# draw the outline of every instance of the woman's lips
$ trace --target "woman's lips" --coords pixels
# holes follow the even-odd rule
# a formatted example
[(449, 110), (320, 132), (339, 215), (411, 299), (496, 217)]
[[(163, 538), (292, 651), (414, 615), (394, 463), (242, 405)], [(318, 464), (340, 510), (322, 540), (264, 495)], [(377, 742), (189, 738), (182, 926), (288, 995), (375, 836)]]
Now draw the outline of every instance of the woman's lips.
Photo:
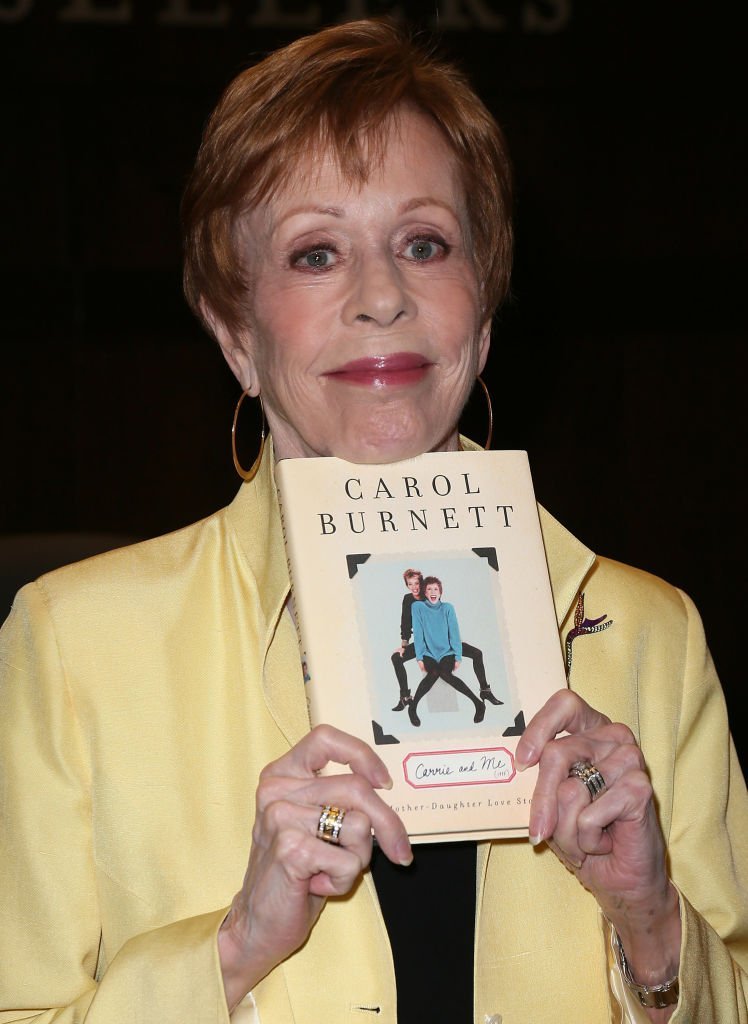
[(403, 352), (383, 356), (369, 357), (353, 360), (336, 369), (325, 374), (330, 380), (367, 387), (385, 387), (410, 385), (419, 381), (425, 376), (432, 363), (421, 354)]

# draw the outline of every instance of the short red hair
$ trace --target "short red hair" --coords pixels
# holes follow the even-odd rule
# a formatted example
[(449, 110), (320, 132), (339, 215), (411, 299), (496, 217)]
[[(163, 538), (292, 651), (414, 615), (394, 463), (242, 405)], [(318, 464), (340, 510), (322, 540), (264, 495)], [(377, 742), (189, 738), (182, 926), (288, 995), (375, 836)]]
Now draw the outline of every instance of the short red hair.
[(344, 176), (363, 184), (372, 162), (381, 157), (392, 118), (403, 104), (424, 114), (438, 125), (455, 157), (464, 190), (484, 314), (489, 315), (500, 305), (508, 291), (512, 248), (510, 164), (502, 132), (459, 69), (439, 59), (390, 20), (365, 20), (332, 27), (294, 41), (238, 75), (228, 86), (208, 122), (182, 204), (185, 239), (184, 287), (190, 307), (201, 316), (201, 299), (231, 332), (245, 323), (251, 307), (251, 285), (238, 251), (237, 229), (243, 214), (282, 188), (294, 174), (311, 163), (310, 155), (321, 146), (333, 150)]

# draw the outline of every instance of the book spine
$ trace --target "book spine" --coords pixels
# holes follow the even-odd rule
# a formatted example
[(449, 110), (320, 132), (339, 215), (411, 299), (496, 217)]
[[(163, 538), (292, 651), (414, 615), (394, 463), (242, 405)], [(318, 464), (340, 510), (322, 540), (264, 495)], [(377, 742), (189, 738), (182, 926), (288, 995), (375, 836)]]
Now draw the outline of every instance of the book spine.
[(312, 725), (317, 724), (312, 703), (313, 688), (308, 685), (311, 680), (311, 673), (309, 651), (302, 626), (303, 616), (302, 612), (303, 600), (300, 590), (300, 585), (294, 565), (298, 565), (298, 559), (295, 555), (295, 546), (293, 531), (290, 527), (284, 501), (283, 485), (280, 479), (276, 479), (276, 487), (283, 539), (291, 590), (291, 610), (296, 630), (303, 674), (308, 711)]
[(292, 610), (303, 661), (304, 654), (298, 616), (296, 591), (293, 568), (293, 563), (290, 553), (291, 543), (287, 526), (287, 520), (284, 508), (283, 494), (280, 484), (277, 487), (277, 494), (286, 561), (291, 585)]

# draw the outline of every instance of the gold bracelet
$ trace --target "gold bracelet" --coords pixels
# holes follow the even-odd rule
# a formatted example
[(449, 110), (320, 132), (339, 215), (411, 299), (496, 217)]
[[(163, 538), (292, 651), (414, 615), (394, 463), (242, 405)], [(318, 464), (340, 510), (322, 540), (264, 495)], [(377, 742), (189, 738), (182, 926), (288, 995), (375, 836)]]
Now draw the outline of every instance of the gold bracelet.
[(614, 936), (614, 947), (619, 968), (629, 989), (633, 991), (642, 1006), (646, 1008), (663, 1008), (677, 1004), (679, 997), (679, 980), (677, 975), (670, 980), (658, 985), (650, 986), (640, 984), (634, 980), (619, 936), (615, 931)]

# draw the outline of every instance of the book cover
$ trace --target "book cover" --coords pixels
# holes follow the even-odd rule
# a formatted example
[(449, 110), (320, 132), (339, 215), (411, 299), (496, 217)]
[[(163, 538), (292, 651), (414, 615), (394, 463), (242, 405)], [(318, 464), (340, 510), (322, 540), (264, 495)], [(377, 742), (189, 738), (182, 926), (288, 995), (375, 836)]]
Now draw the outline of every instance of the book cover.
[(328, 723), (368, 741), (387, 765), (395, 787), (381, 796), (402, 816), (412, 842), (526, 836), (536, 769), (516, 772), (515, 749), (529, 719), (566, 680), (529, 463), (524, 451), (429, 453), (388, 466), (356, 465), (334, 458), (280, 460), (275, 471), (312, 724)]

